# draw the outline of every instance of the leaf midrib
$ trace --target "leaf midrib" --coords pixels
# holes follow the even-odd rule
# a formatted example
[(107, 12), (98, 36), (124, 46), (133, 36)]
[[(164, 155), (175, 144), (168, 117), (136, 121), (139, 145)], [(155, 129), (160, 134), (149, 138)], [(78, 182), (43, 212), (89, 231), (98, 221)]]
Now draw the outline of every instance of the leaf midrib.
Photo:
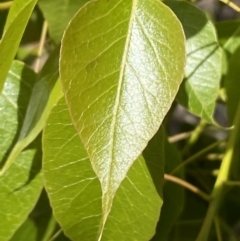
[[(133, 23), (135, 15), (134, 14), (137, 6), (138, 0), (133, 0), (131, 13), (130, 16), (127, 34), (126, 37), (126, 41), (122, 58), (120, 71), (117, 91), (114, 108), (113, 111), (113, 117), (110, 131), (110, 135), (113, 137), (110, 140), (110, 152), (111, 160), (113, 160), (114, 156), (114, 145), (116, 133), (116, 131), (117, 115), (119, 110), (123, 84), (124, 80), (124, 73), (125, 71), (128, 54), (128, 52), (130, 45), (131, 34), (133, 26)], [(102, 228), (101, 232), (99, 236), (99, 240), (101, 240), (101, 238), (106, 220), (109, 213), (112, 202), (111, 200), (111, 196), (109, 196), (109, 192), (105, 193), (103, 193), (103, 196), (107, 194), (107, 210), (103, 210), (103, 219)], [(107, 178), (107, 186), (106, 190), (109, 190), (110, 185), (111, 175), (113, 167), (113, 161), (110, 162), (109, 170)]]
[[(119, 110), (123, 84), (125, 68), (126, 68), (126, 64), (128, 55), (128, 51), (130, 46), (130, 42), (132, 29), (134, 18), (134, 12), (135, 12), (138, 0), (133, 0), (132, 8), (130, 16), (129, 24), (126, 40), (125, 46), (121, 63), (121, 65), (119, 77), (119, 81), (116, 98), (115, 101), (115, 105), (113, 111), (113, 118), (110, 133), (112, 133), (112, 136), (110, 146), (111, 154), (111, 158), (113, 161), (114, 145), (115, 137), (116, 133), (116, 129), (117, 115)], [(113, 162), (111, 162), (110, 165), (110, 174), (112, 171), (112, 166)], [(108, 176), (108, 186), (109, 188), (110, 180), (110, 176)]]

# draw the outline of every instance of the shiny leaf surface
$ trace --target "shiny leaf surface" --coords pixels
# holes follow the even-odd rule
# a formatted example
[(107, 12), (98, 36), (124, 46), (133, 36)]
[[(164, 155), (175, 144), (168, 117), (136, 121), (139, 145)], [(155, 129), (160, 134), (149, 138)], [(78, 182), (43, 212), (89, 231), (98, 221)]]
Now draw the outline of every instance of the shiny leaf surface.
[(62, 43), (60, 66), (60, 75), (71, 116), (90, 158), (93, 167), (100, 181), (103, 193), (103, 208), (106, 218), (111, 208), (113, 197), (121, 182), (125, 177), (128, 170), (146, 146), (148, 142), (157, 131), (172, 103), (182, 80), (185, 60), (184, 37), (180, 23), (172, 12), (164, 4), (157, 0), (136, 0), (108, 1), (100, 0), (87, 3), (73, 19), (66, 31)]

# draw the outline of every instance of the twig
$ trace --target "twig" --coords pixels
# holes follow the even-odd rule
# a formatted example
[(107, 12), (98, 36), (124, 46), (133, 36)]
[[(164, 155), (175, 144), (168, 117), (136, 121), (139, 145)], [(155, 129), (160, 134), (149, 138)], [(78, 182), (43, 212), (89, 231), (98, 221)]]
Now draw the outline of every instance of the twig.
[(40, 41), (38, 50), (37, 57), (35, 65), (35, 72), (39, 72), (41, 59), (42, 53), (43, 53), (44, 45), (46, 38), (48, 27), (47, 21), (44, 21), (43, 27), (42, 29)]
[(187, 138), (193, 133), (191, 132), (183, 132), (185, 133), (181, 133), (173, 136), (168, 137), (168, 141), (171, 143), (174, 143)]
[(174, 176), (168, 174), (164, 174), (164, 179), (170, 181), (171, 181), (180, 185), (184, 187), (194, 193), (198, 195), (202, 198), (207, 201), (210, 201), (210, 196), (201, 190), (197, 187), (189, 183), (184, 180)]
[(238, 12), (240, 12), (240, 7), (238, 6), (234, 3), (228, 0), (219, 0), (224, 3), (233, 9)]
[(187, 142), (187, 143), (182, 152), (182, 155), (184, 155), (188, 153), (190, 149), (196, 142), (199, 138), (199, 137), (202, 133), (204, 130), (207, 123), (203, 120), (200, 121), (200, 122), (192, 132), (188, 141)]
[(0, 3), (0, 10), (8, 10), (11, 6), (13, 2), (14, 1), (10, 1), (6, 2)]

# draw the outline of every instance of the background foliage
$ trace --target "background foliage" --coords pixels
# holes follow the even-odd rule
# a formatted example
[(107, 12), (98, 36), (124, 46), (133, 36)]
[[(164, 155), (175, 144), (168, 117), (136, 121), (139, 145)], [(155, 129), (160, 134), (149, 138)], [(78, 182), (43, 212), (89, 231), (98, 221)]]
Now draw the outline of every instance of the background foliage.
[(0, 241), (65, 241), (69, 240), (80, 241), (134, 240), (141, 241), (205, 241), (240, 240), (240, 192), (240, 120), (239, 83), (240, 35), (239, 6), (235, 3), (221, 0), (225, 3), (209, 1), (110, 0), (60, 0), (56, 1), (38, 0), (16, 0), (12, 1), (0, 1), (0, 138)]

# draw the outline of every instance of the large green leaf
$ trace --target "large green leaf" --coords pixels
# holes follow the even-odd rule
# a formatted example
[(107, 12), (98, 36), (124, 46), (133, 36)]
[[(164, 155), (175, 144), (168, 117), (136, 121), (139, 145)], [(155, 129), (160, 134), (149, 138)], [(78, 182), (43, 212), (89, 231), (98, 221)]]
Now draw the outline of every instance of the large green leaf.
[[(61, 99), (57, 106), (53, 109), (44, 132), (43, 139), (44, 160), (43, 167), (47, 190), (54, 212), (55, 217), (62, 227), (65, 233), (73, 240), (89, 241), (112, 240), (140, 240), (148, 241), (154, 233), (162, 201), (159, 195), (160, 190), (156, 189), (155, 184), (160, 182), (161, 176), (154, 180), (155, 174), (148, 171), (153, 169), (155, 173), (161, 173), (163, 159), (151, 160), (146, 163), (143, 157), (139, 157), (130, 169), (126, 177), (117, 191), (107, 220), (103, 219), (105, 215), (102, 209), (102, 193), (100, 183), (92, 168), (86, 151), (71, 121), (68, 109), (64, 99)], [(160, 153), (162, 150), (163, 141), (160, 141), (159, 146)]]
[(12, 62), (15, 56), (20, 42), (24, 31), (37, 0), (15, 0), (10, 10), (5, 29), (2, 38), (0, 42), (0, 57), (1, 55), (0, 62), (0, 91), (1, 93), (6, 78)]
[(54, 42), (59, 43), (62, 37), (63, 33), (67, 26), (69, 22), (74, 15), (79, 9), (81, 7), (87, 2), (90, 0), (60, 0), (56, 1), (42, 0), (38, 0), (38, 4), (44, 16), (47, 21), (48, 22), (50, 35)]
[[(0, 198), (1, 202), (0, 209), (0, 241), (7, 241), (24, 221), (33, 208), (40, 194), (43, 185), (40, 173), (41, 165), (41, 155), (39, 139), (34, 143), (22, 152), (9, 169), (0, 178)], [(10, 70), (2, 92), (0, 96), (0, 109), (2, 110), (0, 118), (1, 151), (1, 164), (3, 165), (8, 154), (11, 148), (14, 143), (19, 132), (19, 127), (23, 121), (33, 84), (35, 83), (36, 76), (32, 71), (19, 62), (13, 62), (12, 66)]]
[(219, 89), (219, 85), (221, 74), (221, 50), (218, 45), (217, 38), (213, 24), (208, 20), (204, 13), (189, 3), (182, 1), (167, 1), (166, 4), (175, 12), (182, 24), (187, 40), (186, 44), (187, 52), (187, 61), (185, 71), (185, 80), (181, 86), (177, 99), (182, 104), (192, 113), (199, 116), (209, 122), (213, 122), (213, 115), (215, 107), (215, 102), (217, 98)]
[(185, 60), (184, 37), (180, 23), (172, 12), (158, 0), (134, 0), (110, 1), (100, 0), (90, 2), (83, 7), (72, 20), (63, 37), (60, 64), (60, 75), (71, 116), (90, 158), (93, 167), (100, 181), (103, 192), (103, 207), (106, 217), (111, 207), (112, 200), (116, 191), (128, 170), (146, 146), (148, 142), (157, 131), (172, 103), (182, 80)]
[(60, 83), (58, 79), (59, 77), (58, 67), (59, 53), (59, 49), (56, 49), (53, 53), (49, 58), (39, 75), (31, 93), (27, 96), (30, 98), (23, 124), (21, 127), (19, 126), (20, 133), (18, 137), (18, 140), (12, 149), (8, 157), (4, 166), (0, 172), (0, 175), (2, 175), (21, 152), (24, 148), (28, 146), (38, 135), (42, 130), (54, 104), (58, 101), (62, 94)]

